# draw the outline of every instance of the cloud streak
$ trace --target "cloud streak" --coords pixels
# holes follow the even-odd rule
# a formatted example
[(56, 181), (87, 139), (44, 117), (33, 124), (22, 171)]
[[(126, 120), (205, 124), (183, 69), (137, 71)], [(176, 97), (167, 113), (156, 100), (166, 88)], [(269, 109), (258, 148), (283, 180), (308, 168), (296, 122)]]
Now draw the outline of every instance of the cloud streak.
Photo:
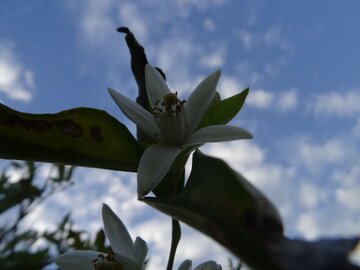
[(12, 43), (8, 41), (0, 41), (0, 91), (6, 98), (17, 101), (24, 102), (30, 102), (33, 97), (32, 89), (34, 89), (35, 85), (34, 80), (34, 76), (33, 72), (25, 67), (20, 61), (16, 55), (14, 47)]
[(314, 100), (310, 105), (310, 110), (317, 116), (324, 116), (329, 117), (333, 116), (338, 117), (351, 117), (356, 116), (360, 114), (360, 108), (359, 104), (360, 96), (360, 89), (354, 89), (353, 90), (343, 91), (334, 91), (322, 94), (315, 96)]

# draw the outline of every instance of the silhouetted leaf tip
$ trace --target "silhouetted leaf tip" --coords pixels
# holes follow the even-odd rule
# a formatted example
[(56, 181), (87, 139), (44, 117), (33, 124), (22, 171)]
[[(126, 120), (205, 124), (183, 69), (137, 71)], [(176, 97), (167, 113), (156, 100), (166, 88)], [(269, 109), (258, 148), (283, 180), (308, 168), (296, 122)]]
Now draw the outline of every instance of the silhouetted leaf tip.
[(124, 27), (119, 27), (118, 29), (117, 27), (117, 32), (119, 32), (127, 34), (132, 34), (130, 30), (128, 29), (130, 28)]

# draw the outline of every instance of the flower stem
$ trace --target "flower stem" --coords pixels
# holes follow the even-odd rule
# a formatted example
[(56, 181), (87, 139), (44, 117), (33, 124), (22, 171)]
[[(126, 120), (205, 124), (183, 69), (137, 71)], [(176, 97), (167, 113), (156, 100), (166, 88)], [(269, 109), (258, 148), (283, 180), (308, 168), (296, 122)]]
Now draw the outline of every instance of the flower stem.
[(176, 251), (177, 247), (181, 237), (181, 229), (179, 221), (175, 219), (172, 219), (172, 234), (171, 247), (168, 262), (167, 266), (167, 270), (172, 270), (174, 262)]

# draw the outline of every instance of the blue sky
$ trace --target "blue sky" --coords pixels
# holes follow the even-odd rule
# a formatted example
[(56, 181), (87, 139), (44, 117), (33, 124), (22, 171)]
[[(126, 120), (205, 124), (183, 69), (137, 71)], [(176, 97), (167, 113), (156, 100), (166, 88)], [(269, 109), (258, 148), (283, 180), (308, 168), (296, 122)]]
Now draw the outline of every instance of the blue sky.
[[(254, 134), (254, 140), (206, 145), (202, 151), (223, 158), (269, 196), (280, 209), (288, 235), (312, 239), (322, 236), (354, 235), (360, 233), (360, 105), (360, 51), (360, 39), (357, 33), (360, 26), (360, 2), (356, 0), (343, 1), (243, 0), (179, 0), (169, 1), (151, 0), (143, 1), (89, 0), (19, 1), (1, 0), (0, 5), (0, 101), (13, 108), (29, 112), (55, 112), (74, 107), (87, 106), (106, 110), (128, 125), (133, 132), (134, 126), (121, 113), (106, 92), (108, 85), (135, 99), (137, 89), (130, 70), (130, 57), (122, 35), (114, 30), (119, 26), (129, 26), (145, 49), (151, 64), (161, 67), (166, 74), (170, 87), (178, 91), (181, 98), (185, 99), (192, 88), (205, 76), (217, 68), (223, 70), (218, 89), (223, 98), (250, 87), (250, 93), (243, 110), (233, 123), (249, 130)], [(28, 222), (36, 224), (40, 230), (52, 225), (71, 208), (77, 225), (81, 228), (96, 229), (101, 225), (100, 210), (102, 201), (109, 203), (129, 227), (133, 235), (139, 235), (150, 243), (151, 268), (164, 267), (168, 244), (163, 241), (170, 233), (169, 220), (136, 201), (135, 175), (91, 169), (78, 169), (75, 186), (54, 198), (34, 213)], [(214, 257), (226, 263), (227, 255), (191, 229), (187, 229), (177, 259), (192, 258), (197, 262)], [(52, 221), (45, 220), (45, 215), (50, 216)], [(47, 212), (50, 207), (58, 211)], [(154, 228), (163, 228), (154, 233)]]

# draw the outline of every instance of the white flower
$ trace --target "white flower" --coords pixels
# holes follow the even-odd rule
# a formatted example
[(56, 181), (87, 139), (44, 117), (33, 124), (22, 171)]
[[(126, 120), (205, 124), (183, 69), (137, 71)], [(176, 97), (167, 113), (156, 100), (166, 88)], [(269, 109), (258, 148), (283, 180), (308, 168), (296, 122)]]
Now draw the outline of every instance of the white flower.
[(200, 83), (191, 94), (187, 101), (179, 100), (176, 93), (171, 93), (166, 83), (158, 71), (150, 65), (146, 65), (145, 70), (145, 80), (148, 97), (152, 108), (152, 114), (132, 100), (110, 88), (108, 89), (111, 96), (125, 115), (150, 136), (155, 139), (158, 143), (147, 148), (141, 158), (138, 169), (138, 196), (141, 197), (148, 193), (159, 184), (170, 168), (174, 160), (184, 147), (203, 144), (207, 142), (215, 142), (242, 139), (248, 139), (252, 137), (250, 133), (242, 128), (226, 125), (209, 126), (196, 130), (199, 123), (214, 97), (216, 86), (220, 77), (220, 70), (211, 74)]
[[(214, 261), (207, 261), (198, 265), (198, 266), (193, 269), (196, 270), (220, 270), (222, 269), (221, 265), (218, 264)], [(190, 260), (185, 260), (185, 261), (181, 263), (181, 264), (178, 268), (178, 270), (192, 270), (192, 261)]]
[(146, 242), (138, 236), (136, 239), (134, 244), (126, 228), (122, 222), (110, 208), (110, 207), (103, 203), (102, 211), (102, 215), (105, 233), (111, 245), (113, 251), (107, 254), (95, 251), (86, 250), (80, 251), (69, 251), (57, 257), (55, 261), (61, 268), (63, 270), (75, 270), (79, 269), (86, 270), (116, 269), (137, 270), (141, 270), (145, 268), (144, 263), (148, 250)]

